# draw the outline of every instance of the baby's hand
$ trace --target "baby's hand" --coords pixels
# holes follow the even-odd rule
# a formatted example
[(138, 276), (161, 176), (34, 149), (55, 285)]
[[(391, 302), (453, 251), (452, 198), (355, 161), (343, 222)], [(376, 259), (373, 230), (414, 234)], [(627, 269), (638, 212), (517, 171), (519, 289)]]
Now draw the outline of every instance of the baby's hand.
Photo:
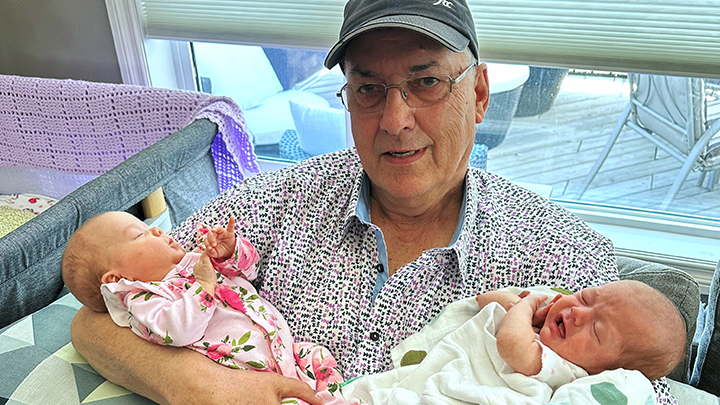
[(207, 253), (209, 257), (214, 259), (225, 260), (230, 257), (235, 250), (236, 240), (234, 229), (235, 225), (235, 217), (230, 217), (226, 228), (217, 225), (208, 230), (206, 229), (198, 229), (198, 237), (201, 238), (205, 235), (204, 245), (204, 249)]
[(217, 283), (217, 277), (211, 261), (206, 250), (202, 252), (200, 257), (193, 267), (193, 273), (197, 282), (212, 295), (214, 295), (214, 289)]
[[(548, 313), (556, 301), (562, 297), (562, 294), (557, 294), (546, 306), (538, 308), (534, 313), (532, 321), (533, 327), (538, 329), (535, 331), (539, 333), (539, 329), (543, 326), (546, 319)], [(540, 306), (541, 305), (544, 300), (540, 302)]]

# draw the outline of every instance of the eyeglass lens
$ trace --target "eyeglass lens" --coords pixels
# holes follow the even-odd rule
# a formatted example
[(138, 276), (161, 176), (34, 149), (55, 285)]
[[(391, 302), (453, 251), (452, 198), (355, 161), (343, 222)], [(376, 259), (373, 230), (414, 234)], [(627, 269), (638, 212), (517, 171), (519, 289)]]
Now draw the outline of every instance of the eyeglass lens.
[(350, 84), (342, 90), (343, 103), (350, 111), (357, 110), (380, 109), (386, 97), (387, 92), (394, 88), (399, 88), (404, 99), (409, 107), (423, 107), (432, 105), (440, 101), (450, 93), (450, 83), (448, 79), (442, 79), (434, 77), (421, 77), (404, 81), (398, 85), (389, 86), (381, 83), (375, 84), (362, 84), (354, 88)]
[(408, 79), (397, 85), (388, 85), (381, 83), (365, 83), (358, 85), (348, 83), (341, 89), (340, 94), (343, 104), (348, 111), (365, 112), (376, 112), (382, 109), (388, 92), (393, 88), (397, 88), (400, 92), (407, 105), (413, 108), (429, 107), (445, 99), (452, 91), (452, 85), (462, 79), (470, 69), (472, 65), (465, 69), (455, 80), (447, 76), (443, 78), (430, 76)]

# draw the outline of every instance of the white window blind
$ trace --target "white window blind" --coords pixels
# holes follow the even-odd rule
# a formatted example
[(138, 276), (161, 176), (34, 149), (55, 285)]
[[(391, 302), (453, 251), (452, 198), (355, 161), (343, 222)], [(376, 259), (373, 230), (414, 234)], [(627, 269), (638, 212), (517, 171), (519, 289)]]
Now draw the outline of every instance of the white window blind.
[(337, 40), (343, 17), (344, 0), (287, 0), (283, 1), (267, 0), (252, 1), (242, 0), (139, 0), (139, 12), (142, 24), (148, 37), (155, 38), (175, 39), (267, 45), (300, 46), (328, 50)]
[[(720, 77), (720, 0), (480, 0), (469, 0), (476, 23), (482, 58), (489, 61), (613, 70), (675, 74), (691, 76)], [(287, 0), (283, 1), (201, 0), (137, 0), (141, 22), (148, 37), (306, 47), (327, 49), (335, 43), (341, 25), (344, 0)], [(438, 0), (406, 0), (435, 2)]]

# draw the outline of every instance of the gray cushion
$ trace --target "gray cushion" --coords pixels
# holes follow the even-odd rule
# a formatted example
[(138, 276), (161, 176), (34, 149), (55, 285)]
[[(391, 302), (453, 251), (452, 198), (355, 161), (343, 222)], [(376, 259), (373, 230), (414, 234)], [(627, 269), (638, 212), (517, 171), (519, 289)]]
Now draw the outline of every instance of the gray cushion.
[(672, 395), (677, 399), (679, 405), (719, 405), (720, 403), (717, 397), (707, 392), (702, 391), (689, 385), (668, 379), (668, 384)]
[(699, 286), (696, 280), (684, 271), (660, 264), (627, 257), (617, 257), (618, 268), (621, 279), (631, 279), (647, 284), (661, 292), (676, 305), (686, 324), (687, 342), (684, 360), (667, 376), (672, 379), (683, 382), (687, 382), (688, 369), (691, 362), (691, 345), (695, 331), (700, 302), (700, 293)]
[(219, 192), (210, 147), (217, 131), (217, 126), (207, 120), (199, 120), (136, 154), (101, 176), (85, 184), (71, 193), (47, 210), (0, 239), (0, 328), (47, 305), (56, 299), (62, 287), (60, 264), (62, 253), (69, 237), (84, 221), (101, 212), (112, 210), (128, 210), (158, 187), (163, 187), (172, 222), (178, 224)]
[(705, 309), (704, 320), (704, 325), (701, 325), (701, 329), (699, 340), (697, 357), (690, 381), (690, 384), (720, 397), (720, 317), (718, 313), (720, 306), (718, 303), (720, 292), (720, 261), (715, 270), (708, 297), (708, 304)]

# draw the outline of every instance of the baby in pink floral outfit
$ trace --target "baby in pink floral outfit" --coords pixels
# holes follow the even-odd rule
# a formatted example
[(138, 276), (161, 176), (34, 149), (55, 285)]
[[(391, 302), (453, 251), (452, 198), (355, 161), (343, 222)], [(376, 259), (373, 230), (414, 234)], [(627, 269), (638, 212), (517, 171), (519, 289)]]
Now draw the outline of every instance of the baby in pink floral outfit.
[[(108, 312), (118, 326), (129, 327), (139, 336), (161, 345), (184, 346), (202, 353), (216, 362), (232, 368), (273, 372), (307, 382), (327, 404), (360, 404), (358, 400), (344, 401), (340, 389), (342, 379), (333, 356), (325, 348), (308, 343), (294, 343), (287, 324), (281, 315), (271, 304), (259, 297), (251, 282), (256, 276), (257, 251), (247, 239), (234, 236), (235, 219), (231, 216), (225, 229), (219, 225), (211, 228), (198, 226), (199, 249), (187, 254), (180, 245), (158, 228), (150, 228), (143, 222), (126, 212), (106, 212), (88, 220), (70, 239), (63, 255), (62, 268), (64, 281), (69, 289), (84, 305), (97, 312)], [(290, 399), (282, 403), (307, 403), (299, 399)]]

